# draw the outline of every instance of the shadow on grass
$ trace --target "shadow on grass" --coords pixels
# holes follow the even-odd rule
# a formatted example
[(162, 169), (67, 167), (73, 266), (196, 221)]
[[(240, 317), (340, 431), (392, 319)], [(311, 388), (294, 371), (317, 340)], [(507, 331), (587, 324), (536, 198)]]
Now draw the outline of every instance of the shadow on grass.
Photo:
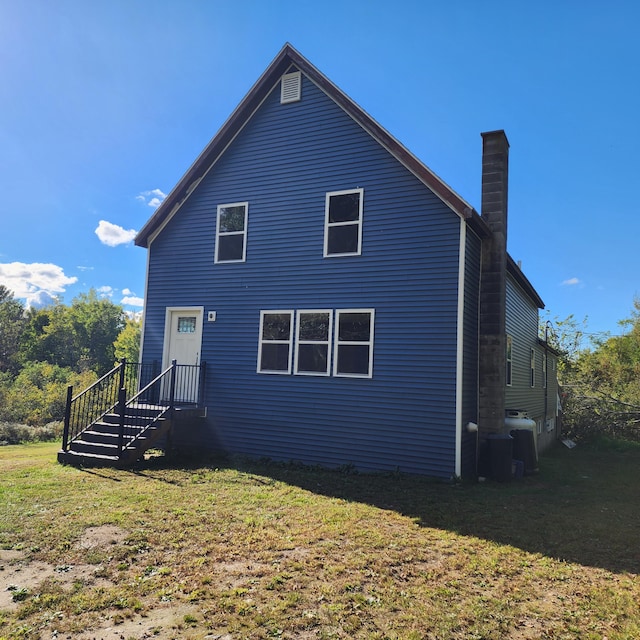
[[(385, 510), (392, 510), (412, 518), (422, 526), (440, 529), (505, 544), (553, 558), (617, 572), (640, 573), (640, 502), (637, 495), (640, 482), (640, 447), (615, 450), (609, 448), (579, 447), (570, 451), (559, 445), (540, 459), (540, 473), (507, 483), (447, 484), (422, 477), (402, 474), (375, 474), (355, 473), (351, 470), (329, 470), (293, 464), (231, 458), (208, 460), (208, 466), (233, 469), (260, 477), (266, 477), (305, 489), (316, 494), (369, 504)], [(145, 475), (158, 466), (172, 466), (169, 460), (156, 459), (145, 464), (135, 472)], [(201, 468), (203, 461), (192, 464)]]

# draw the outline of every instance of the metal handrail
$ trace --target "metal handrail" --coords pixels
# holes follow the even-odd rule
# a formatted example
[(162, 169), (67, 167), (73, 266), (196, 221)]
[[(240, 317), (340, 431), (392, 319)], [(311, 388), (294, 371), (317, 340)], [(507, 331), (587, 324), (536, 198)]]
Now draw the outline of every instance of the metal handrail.
[[(124, 360), (79, 395), (73, 397), (73, 387), (68, 387), (63, 437), (63, 450), (68, 451), (71, 442), (80, 437), (81, 433), (90, 428), (109, 414), (118, 415), (118, 455), (122, 458), (123, 452), (139, 440), (178, 404), (189, 406), (201, 406), (203, 398), (206, 364), (194, 365), (178, 365), (175, 360), (163, 371), (156, 375), (158, 364), (128, 363)], [(148, 376), (153, 378), (147, 383)]]

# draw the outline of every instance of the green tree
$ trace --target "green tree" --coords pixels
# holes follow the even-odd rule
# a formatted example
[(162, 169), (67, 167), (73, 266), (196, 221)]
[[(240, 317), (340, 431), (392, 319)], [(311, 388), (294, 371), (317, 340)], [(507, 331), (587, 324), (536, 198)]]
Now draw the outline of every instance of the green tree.
[(3, 285), (0, 284), (0, 372), (8, 372), (16, 373), (19, 367), (18, 357), (20, 340), (26, 324), (25, 310), (23, 304), (19, 301), (15, 299), (13, 293)]
[(586, 331), (585, 324), (576, 323), (572, 316), (561, 322), (555, 321), (552, 344), (561, 352), (559, 371), (563, 394), (563, 408), (564, 432), (571, 437), (586, 439), (601, 436), (619, 437), (640, 440), (640, 301), (636, 299), (631, 317), (619, 322), (625, 333), (619, 336), (607, 336), (591, 341), (590, 348), (583, 348)]
[(587, 350), (587, 317), (580, 321), (576, 319), (575, 315), (571, 314), (563, 319), (555, 317), (552, 321), (549, 316), (541, 319), (540, 326), (540, 336), (546, 340), (559, 354), (558, 363), (559, 378), (561, 383), (571, 383), (575, 369), (580, 358)]
[(67, 385), (72, 385), (78, 390), (86, 387), (96, 380), (96, 375), (90, 371), (82, 373), (74, 372), (70, 369), (44, 362), (32, 362), (23, 367), (15, 379), (0, 376), (0, 421), (29, 424), (35, 426), (40, 426), (55, 420), (62, 420), (64, 416)]
[(21, 364), (26, 365), (31, 362), (48, 362), (61, 367), (78, 368), (80, 357), (80, 351), (69, 316), (67, 307), (57, 300), (54, 304), (40, 309), (29, 309), (27, 316), (27, 323), (23, 333), (20, 351)]
[(128, 362), (139, 362), (140, 345), (141, 337), (141, 321), (133, 319), (127, 319), (124, 327), (115, 341), (114, 346), (115, 357), (118, 362), (124, 358)]
[(27, 325), (23, 335), (21, 354), (22, 362), (45, 362), (77, 371), (93, 370), (97, 375), (103, 375), (112, 367), (115, 357), (114, 342), (124, 327), (126, 317), (121, 306), (117, 305), (106, 299), (100, 299), (93, 289), (89, 293), (80, 295), (74, 299), (69, 307), (58, 301), (54, 304), (42, 309), (30, 311), (27, 318)]
[(115, 352), (114, 343), (125, 326), (126, 316), (122, 307), (105, 298), (99, 298), (93, 289), (87, 294), (81, 294), (73, 300), (69, 313), (76, 339), (80, 352), (80, 369), (89, 368), (99, 375), (104, 374), (112, 368), (115, 358)]

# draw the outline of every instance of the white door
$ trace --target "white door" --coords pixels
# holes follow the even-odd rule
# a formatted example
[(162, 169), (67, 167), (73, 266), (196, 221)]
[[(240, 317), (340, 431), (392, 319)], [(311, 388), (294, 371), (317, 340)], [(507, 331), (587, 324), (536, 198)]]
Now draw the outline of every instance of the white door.
[[(168, 308), (166, 317), (165, 330), (165, 344), (163, 362), (163, 370), (170, 366), (175, 359), (178, 365), (200, 365), (201, 361), (202, 330), (203, 322), (203, 307), (189, 307), (187, 308)], [(179, 403), (196, 403), (198, 398), (199, 369), (194, 366), (178, 366), (176, 378), (175, 401)], [(163, 389), (167, 387), (163, 384)]]

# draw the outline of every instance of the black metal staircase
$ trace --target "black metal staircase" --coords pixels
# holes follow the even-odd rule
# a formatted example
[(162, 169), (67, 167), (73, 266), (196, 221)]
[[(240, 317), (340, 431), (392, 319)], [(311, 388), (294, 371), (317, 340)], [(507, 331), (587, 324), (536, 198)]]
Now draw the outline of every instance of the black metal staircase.
[(144, 452), (153, 447), (165, 448), (178, 413), (185, 409), (197, 409), (202, 407), (202, 394), (204, 387), (205, 364), (197, 365), (179, 365), (174, 360), (167, 369), (157, 374), (158, 366), (123, 362), (90, 387), (74, 397), (72, 387), (68, 388), (62, 449), (58, 453), (58, 462), (80, 466), (112, 466), (123, 467), (131, 465), (143, 456)]

